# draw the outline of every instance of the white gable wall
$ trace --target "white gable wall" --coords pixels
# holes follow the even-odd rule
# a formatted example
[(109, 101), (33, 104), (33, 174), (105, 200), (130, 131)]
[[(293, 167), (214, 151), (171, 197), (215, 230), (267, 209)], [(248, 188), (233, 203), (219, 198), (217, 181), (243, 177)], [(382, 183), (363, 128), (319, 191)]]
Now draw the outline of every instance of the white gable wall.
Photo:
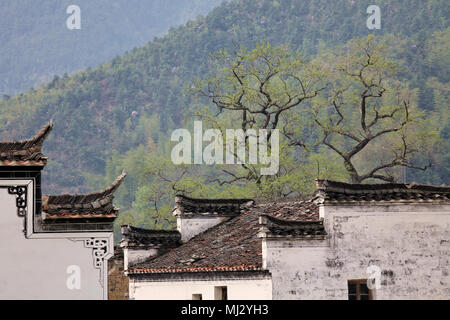
[(192, 217), (182, 216), (179, 215), (177, 218), (177, 229), (181, 234), (181, 241), (186, 242), (195, 236), (211, 228), (230, 218), (225, 217), (205, 216), (206, 217), (198, 216)]
[(320, 212), (330, 239), (324, 240), (263, 240), (264, 263), (272, 274), (274, 299), (348, 299), (347, 280), (368, 278), (367, 267), (373, 265), (378, 266), (381, 270), (381, 288), (375, 290), (375, 299), (450, 299), (450, 205), (434, 205), (425, 203), (377, 205), (359, 206), (324, 206)]
[[(112, 244), (112, 233), (108, 232), (97, 233), (59, 234), (34, 234), (28, 229), (28, 240), (23, 233), (25, 217), (18, 217), (16, 203), (16, 196), (8, 194), (7, 189), (0, 188), (0, 237), (0, 299), (107, 299), (106, 280), (106, 261), (111, 254)], [(85, 240), (94, 237), (98, 239), (105, 239), (109, 244), (104, 256), (105, 268), (94, 268), (93, 248), (85, 247)], [(73, 265), (79, 267), (81, 284), (80, 289), (69, 289), (66, 283), (71, 274), (67, 274), (67, 268)], [(28, 210), (30, 218), (26, 220), (30, 223), (33, 206), (32, 182), (29, 182)], [(0, 185), (17, 184), (21, 184), (21, 182), (0, 180)]]

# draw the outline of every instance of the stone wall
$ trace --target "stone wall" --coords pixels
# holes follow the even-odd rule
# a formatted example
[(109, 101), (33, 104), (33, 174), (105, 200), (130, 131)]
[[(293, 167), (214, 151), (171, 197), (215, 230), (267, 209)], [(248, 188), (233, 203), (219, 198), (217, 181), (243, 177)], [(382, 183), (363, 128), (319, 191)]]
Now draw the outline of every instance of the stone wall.
[(124, 270), (123, 251), (120, 249), (116, 249), (112, 258), (108, 262), (108, 300), (128, 300), (129, 296), (129, 281), (128, 277), (124, 275)]

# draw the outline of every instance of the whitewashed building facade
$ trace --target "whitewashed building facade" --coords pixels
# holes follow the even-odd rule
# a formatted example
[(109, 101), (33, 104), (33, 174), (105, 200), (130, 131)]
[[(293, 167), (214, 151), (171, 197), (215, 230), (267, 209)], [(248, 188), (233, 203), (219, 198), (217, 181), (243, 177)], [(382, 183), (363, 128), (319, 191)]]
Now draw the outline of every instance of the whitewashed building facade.
[(248, 199), (236, 200), (193, 199), (181, 196), (177, 197), (174, 212), (178, 220), (178, 231), (159, 232), (124, 226), (122, 244), (126, 262), (124, 268), (129, 280), (129, 299), (353, 299), (357, 300), (380, 299), (450, 299), (450, 187), (443, 187), (397, 184), (351, 184), (320, 180), (314, 197), (306, 201), (283, 201), (258, 204)]

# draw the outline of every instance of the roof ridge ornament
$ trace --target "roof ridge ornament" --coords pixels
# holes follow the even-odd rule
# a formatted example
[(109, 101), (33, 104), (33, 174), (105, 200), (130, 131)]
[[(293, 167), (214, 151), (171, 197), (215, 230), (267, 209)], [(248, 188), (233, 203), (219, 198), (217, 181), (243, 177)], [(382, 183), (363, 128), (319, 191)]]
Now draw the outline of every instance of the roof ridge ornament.
[(5, 142), (0, 142), (0, 166), (45, 166), (48, 158), (41, 152), (42, 147), (45, 140), (53, 128), (53, 120), (49, 120), (51, 121), (46, 125), (33, 137), (29, 139)]
[(49, 219), (80, 218), (106, 218), (111, 219), (115, 218), (119, 209), (113, 205), (114, 194), (124, 180), (127, 174), (124, 170), (107, 188), (100, 191), (84, 194), (78, 194), (48, 195), (44, 195), (42, 200), (43, 210), (45, 213), (45, 220)]
[(34, 137), (28, 140), (29, 142), (39, 146), (42, 147), (43, 143), (52, 130), (53, 128), (53, 120), (50, 120), (48, 124), (43, 127), (42, 128)]

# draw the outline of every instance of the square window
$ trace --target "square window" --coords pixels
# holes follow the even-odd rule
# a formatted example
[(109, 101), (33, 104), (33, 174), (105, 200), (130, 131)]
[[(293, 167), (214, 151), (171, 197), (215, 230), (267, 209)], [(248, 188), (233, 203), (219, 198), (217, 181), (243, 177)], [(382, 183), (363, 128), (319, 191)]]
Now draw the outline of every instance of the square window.
[(367, 279), (363, 279), (359, 280), (349, 280), (348, 283), (348, 299), (351, 300), (372, 300), (373, 298), (373, 294), (372, 290), (368, 288), (367, 283)]
[(225, 286), (217, 286), (219, 287), (215, 287), (215, 293), (214, 291), (215, 296), (215, 300), (228, 300), (228, 298), (227, 287)]
[(192, 300), (202, 300), (202, 294), (192, 294)]

